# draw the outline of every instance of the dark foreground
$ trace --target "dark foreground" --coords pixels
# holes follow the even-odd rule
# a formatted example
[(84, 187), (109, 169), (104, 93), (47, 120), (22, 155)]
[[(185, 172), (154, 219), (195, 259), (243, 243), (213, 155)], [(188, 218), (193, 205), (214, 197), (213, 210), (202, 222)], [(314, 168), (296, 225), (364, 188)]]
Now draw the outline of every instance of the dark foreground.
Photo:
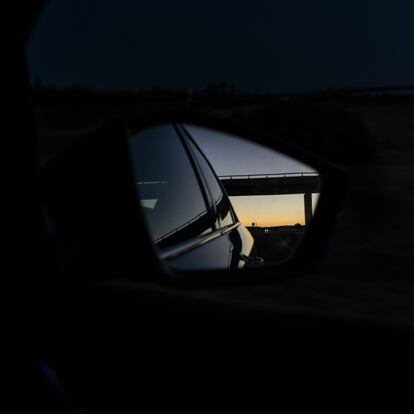
[[(414, 175), (414, 101), (410, 99), (379, 99), (350, 100), (291, 106), (288, 112), (291, 116), (286, 116), (285, 109), (278, 105), (273, 113), (268, 109), (267, 117), (284, 132), (293, 130), (292, 139), (301, 141), (306, 146), (319, 148), (322, 154), (350, 175), (352, 190), (348, 197), (330, 246), (316, 271), (279, 284), (224, 289), (214, 295), (231, 296), (233, 300), (248, 301), (257, 300), (260, 306), (273, 307), (291, 311), (304, 310), (362, 318), (372, 318), (414, 325), (414, 274), (413, 269), (414, 235), (414, 187), (411, 180)], [(88, 108), (74, 107), (61, 110), (57, 107), (37, 106), (37, 119), (40, 135), (41, 154), (44, 162), (77, 139), (81, 139), (103, 122), (112, 112), (130, 110), (130, 107), (102, 108), (98, 111)], [(229, 116), (246, 116), (252, 109), (251, 105), (235, 108), (214, 108), (209, 112), (219, 112)], [(366, 130), (363, 135), (359, 129), (346, 128), (349, 115), (361, 121)], [(326, 112), (330, 121), (328, 132), (319, 130)], [(342, 114), (343, 109), (347, 111), (346, 117), (329, 115)], [(305, 130), (296, 129), (300, 124)]]

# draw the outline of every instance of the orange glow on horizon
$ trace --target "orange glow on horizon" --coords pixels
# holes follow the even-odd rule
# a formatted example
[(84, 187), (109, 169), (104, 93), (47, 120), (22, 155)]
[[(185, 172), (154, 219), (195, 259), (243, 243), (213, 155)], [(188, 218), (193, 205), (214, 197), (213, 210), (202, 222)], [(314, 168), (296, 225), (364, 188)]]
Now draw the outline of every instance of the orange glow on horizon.
[(250, 217), (246, 217), (242, 216), (239, 215), (238, 217), (242, 225), (246, 227), (252, 227), (252, 223), (255, 223), (254, 227), (271, 227), (288, 226), (292, 226), (298, 223), (302, 225), (304, 225), (304, 220), (300, 218), (296, 218), (292, 220), (281, 220), (279, 221), (275, 220), (271, 221), (259, 220), (255, 220)]
[[(240, 221), (245, 226), (250, 228), (254, 222), (256, 227), (267, 227), (292, 226), (298, 223), (302, 225), (305, 225), (304, 204), (304, 200), (303, 195), (286, 195), (264, 196), (250, 196), (230, 197), (233, 206)], [(319, 196), (319, 194), (314, 194), (312, 198), (313, 202), (313, 210), (315, 210)]]

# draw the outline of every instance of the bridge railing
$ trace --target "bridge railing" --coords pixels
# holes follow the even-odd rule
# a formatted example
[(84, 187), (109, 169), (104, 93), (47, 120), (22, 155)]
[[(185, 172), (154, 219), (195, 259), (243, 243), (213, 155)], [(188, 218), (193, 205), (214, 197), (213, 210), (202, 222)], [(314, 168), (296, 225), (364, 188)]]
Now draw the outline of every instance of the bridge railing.
[(316, 177), (320, 175), (316, 172), (291, 172), (289, 173), (267, 174), (260, 174), (238, 175), (233, 175), (221, 176), (217, 177), (221, 180), (244, 179), (249, 179), (278, 178), (301, 177), (306, 177), (310, 176), (311, 178), (312, 176)]

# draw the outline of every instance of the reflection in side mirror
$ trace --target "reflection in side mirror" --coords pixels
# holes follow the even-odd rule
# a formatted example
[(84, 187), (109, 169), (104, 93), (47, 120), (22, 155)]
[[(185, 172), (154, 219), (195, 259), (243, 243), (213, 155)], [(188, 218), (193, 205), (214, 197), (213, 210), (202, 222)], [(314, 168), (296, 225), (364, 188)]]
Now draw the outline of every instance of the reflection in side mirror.
[(189, 125), (170, 125), (166, 124), (144, 130), (132, 135), (129, 142), (138, 195), (150, 235), (160, 257), (167, 265), (176, 270), (201, 270), (258, 267), (285, 261), (294, 255), (312, 219), (321, 189), (321, 181), (318, 172), (310, 167), (285, 155), (249, 141), (213, 130)]

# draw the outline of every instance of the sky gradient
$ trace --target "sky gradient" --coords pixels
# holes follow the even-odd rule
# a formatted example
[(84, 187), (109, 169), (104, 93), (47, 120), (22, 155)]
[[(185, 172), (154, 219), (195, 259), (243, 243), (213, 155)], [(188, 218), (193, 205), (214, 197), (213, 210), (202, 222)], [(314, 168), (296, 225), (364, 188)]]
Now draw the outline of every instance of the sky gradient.
[[(212, 130), (187, 125), (187, 130), (196, 141), (212, 165), (218, 176), (235, 175), (274, 174), (300, 172), (316, 172), (314, 169), (281, 153), (240, 138)], [(249, 227), (253, 223), (261, 227), (267, 227), (300, 224), (305, 224), (304, 209), (304, 195), (289, 195), (249, 196), (231, 197), (232, 204), (242, 224)], [(313, 194), (313, 208), (317, 206), (318, 194)]]
[(44, 85), (61, 86), (86, 86), (104, 89), (136, 89), (153, 87), (202, 88), (211, 82), (228, 81), (242, 89), (281, 92), (293, 92), (332, 87), (368, 87), (409, 84), (414, 83), (414, 56), (412, 52), (414, 4), (411, 0), (378, 1), (342, 0), (241, 1), (189, 0), (139, 2), (134, 0), (50, 0), (32, 36), (28, 50), (29, 66), (32, 78), (41, 77)]

